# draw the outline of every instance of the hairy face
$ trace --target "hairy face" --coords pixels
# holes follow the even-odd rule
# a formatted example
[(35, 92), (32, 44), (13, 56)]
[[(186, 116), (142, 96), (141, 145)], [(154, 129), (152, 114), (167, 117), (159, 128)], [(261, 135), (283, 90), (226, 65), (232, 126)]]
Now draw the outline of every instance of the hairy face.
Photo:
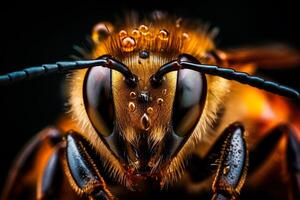
[(176, 85), (176, 77), (177, 73), (171, 73), (166, 76), (162, 85), (158, 88), (153, 88), (150, 83), (150, 78), (162, 64), (166, 63), (166, 59), (162, 59), (157, 55), (151, 54), (148, 51), (149, 57), (141, 59), (139, 54), (133, 55), (122, 62), (124, 62), (130, 68), (132, 72), (138, 76), (139, 80), (137, 87), (133, 88), (129, 88), (123, 81), (123, 76), (116, 72), (112, 72), (112, 89), (115, 106), (116, 129), (128, 144), (126, 148), (129, 161), (129, 163), (136, 163), (134, 166), (143, 171), (155, 171), (155, 166), (158, 167), (162, 157), (160, 156), (163, 150), (162, 141), (166, 137), (166, 132), (170, 131), (172, 111)]
[[(226, 80), (216, 77), (211, 77), (188, 69), (169, 73), (164, 76), (162, 83), (159, 87), (153, 87), (150, 83), (150, 78), (160, 67), (177, 58), (181, 54), (189, 54), (193, 62), (205, 59), (204, 53), (214, 48), (211, 36), (205, 29), (193, 30), (184, 27), (180, 28), (169, 22), (161, 21), (150, 27), (143, 25), (127, 26), (115, 32), (110, 31), (108, 36), (100, 41), (98, 37), (92, 36), (97, 39), (95, 48), (91, 55), (92, 58), (97, 58), (103, 55), (109, 55), (128, 67), (130, 71), (138, 77), (137, 87), (129, 87), (123, 75), (119, 72), (101, 67), (101, 66), (75, 72), (71, 80), (71, 89), (70, 100), (73, 116), (81, 126), (81, 132), (99, 153), (108, 169), (115, 178), (129, 187), (140, 177), (159, 179), (161, 185), (175, 181), (183, 173), (184, 159), (193, 149), (196, 144), (202, 141), (204, 137), (208, 137), (209, 128), (220, 106), (219, 105), (226, 92), (228, 85)], [(110, 25), (97, 26), (108, 30)], [(218, 87), (221, 83), (223, 88)]]

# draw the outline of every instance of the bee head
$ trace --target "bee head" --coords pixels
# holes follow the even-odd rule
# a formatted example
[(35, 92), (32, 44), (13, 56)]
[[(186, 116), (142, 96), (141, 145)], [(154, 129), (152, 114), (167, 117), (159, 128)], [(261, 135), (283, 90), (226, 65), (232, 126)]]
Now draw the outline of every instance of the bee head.
[[(163, 171), (162, 168), (166, 168), (170, 162), (170, 160), (176, 156), (195, 128), (200, 118), (204, 105), (206, 97), (206, 77), (202, 74), (188, 69), (169, 73), (164, 76), (159, 86), (152, 84), (151, 78), (161, 66), (170, 61), (169, 58), (153, 52), (143, 50), (133, 54), (121, 60), (138, 79), (137, 84), (133, 87), (128, 85), (123, 74), (101, 67), (95, 67), (88, 70), (85, 76), (84, 87), (84, 104), (90, 121), (100, 137), (106, 146), (123, 165), (128, 171), (138, 174), (152, 175)], [(197, 60), (191, 56), (186, 56), (190, 61), (197, 62)]]

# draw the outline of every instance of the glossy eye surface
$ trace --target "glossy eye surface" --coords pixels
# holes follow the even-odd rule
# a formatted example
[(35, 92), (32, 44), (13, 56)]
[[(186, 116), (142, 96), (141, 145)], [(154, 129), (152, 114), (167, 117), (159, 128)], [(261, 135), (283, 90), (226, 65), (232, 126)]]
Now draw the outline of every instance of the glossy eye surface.
[(111, 70), (103, 67), (94, 67), (89, 70), (86, 75), (83, 88), (83, 92), (85, 107), (86, 111), (91, 122), (95, 129), (103, 136), (108, 136), (112, 134), (113, 129), (114, 113), (111, 86)]
[(177, 84), (174, 102), (173, 107), (173, 112), (172, 119), (174, 132), (181, 137), (186, 136), (191, 134), (196, 126), (201, 116), (204, 106), (206, 98), (207, 86), (206, 77), (201, 73), (197, 72), (188, 69), (178, 70)]

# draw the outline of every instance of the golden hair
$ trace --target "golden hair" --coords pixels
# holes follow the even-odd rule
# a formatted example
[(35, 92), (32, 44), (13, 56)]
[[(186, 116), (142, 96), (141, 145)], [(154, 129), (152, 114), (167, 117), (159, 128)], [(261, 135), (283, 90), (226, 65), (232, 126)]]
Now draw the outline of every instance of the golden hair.
[[(168, 62), (177, 58), (178, 55), (184, 53), (192, 55), (200, 61), (205, 63), (214, 61), (207, 60), (206, 53), (216, 48), (213, 41), (216, 32), (215, 29), (210, 30), (208, 26), (204, 25), (191, 25), (194, 23), (184, 23), (185, 20), (169, 18), (165, 16), (157, 17), (152, 20), (139, 21), (137, 17), (131, 18), (120, 27), (113, 27), (107, 23), (101, 27), (106, 28), (108, 32), (107, 36), (103, 37), (94, 32), (92, 37), (96, 46), (89, 57), (94, 58), (108, 54), (126, 65), (135, 74), (140, 78), (137, 90), (150, 89), (156, 98), (162, 97), (164, 101), (163, 106), (153, 105), (152, 126), (150, 133), (150, 139), (153, 144), (160, 142), (171, 118), (172, 108), (176, 87), (176, 83), (177, 71), (167, 74), (162, 89), (152, 89), (149, 83), (149, 77), (157, 71), (159, 67)], [(200, 119), (195, 129), (183, 147), (164, 170), (162, 185), (174, 182), (181, 176), (184, 170), (185, 159), (195, 148), (198, 143), (209, 141), (212, 125), (216, 118), (218, 112), (229, 90), (230, 82), (219, 77), (206, 75), (207, 83), (207, 94), (204, 108)], [(127, 179), (125, 170), (117, 159), (104, 144), (88, 118), (84, 105), (83, 92), (83, 84), (87, 70), (86, 68), (73, 73), (68, 84), (70, 89), (69, 100), (71, 107), (71, 115), (80, 128), (80, 132), (91, 144), (95, 150), (102, 158), (111, 175), (121, 183), (130, 187), (130, 181)], [(138, 139), (138, 135), (134, 126), (138, 124), (137, 120), (142, 112), (147, 112), (142, 108), (137, 108), (136, 114), (128, 115), (128, 101), (131, 90), (126, 87), (123, 80), (123, 76), (118, 72), (113, 71), (112, 78), (112, 83), (116, 117), (116, 122), (124, 131), (123, 138), (134, 145)], [(149, 59), (141, 59), (139, 53), (145, 50), (149, 52)], [(165, 95), (161, 94), (164, 88), (167, 92)]]

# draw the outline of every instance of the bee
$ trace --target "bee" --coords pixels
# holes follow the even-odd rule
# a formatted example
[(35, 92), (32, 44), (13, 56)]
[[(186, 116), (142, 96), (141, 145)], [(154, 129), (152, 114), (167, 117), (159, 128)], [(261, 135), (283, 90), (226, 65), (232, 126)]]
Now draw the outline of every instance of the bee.
[(108, 22), (99, 23), (93, 29), (91, 36), (94, 46), (93, 50), (82, 59), (74, 61), (65, 61), (28, 68), (0, 76), (1, 85), (8, 84), (50, 74), (70, 72), (66, 80), (66, 92), (70, 109), (56, 126), (47, 127), (35, 136), (16, 161), (7, 179), (2, 195), (2, 199), (149, 199), (155, 198), (202, 199), (251, 199), (256, 195), (266, 198), (280, 199), (284, 198), (299, 199), (300, 193), (300, 142), (300, 123), (298, 102), (300, 95), (298, 91), (278, 83), (256, 76), (257, 69), (300, 66), (300, 52), (284, 45), (263, 46), (222, 50), (216, 47), (214, 40), (217, 31), (205, 25), (199, 25), (190, 20), (176, 19), (158, 12), (148, 19), (140, 20), (136, 17), (132, 17), (117, 27)]

